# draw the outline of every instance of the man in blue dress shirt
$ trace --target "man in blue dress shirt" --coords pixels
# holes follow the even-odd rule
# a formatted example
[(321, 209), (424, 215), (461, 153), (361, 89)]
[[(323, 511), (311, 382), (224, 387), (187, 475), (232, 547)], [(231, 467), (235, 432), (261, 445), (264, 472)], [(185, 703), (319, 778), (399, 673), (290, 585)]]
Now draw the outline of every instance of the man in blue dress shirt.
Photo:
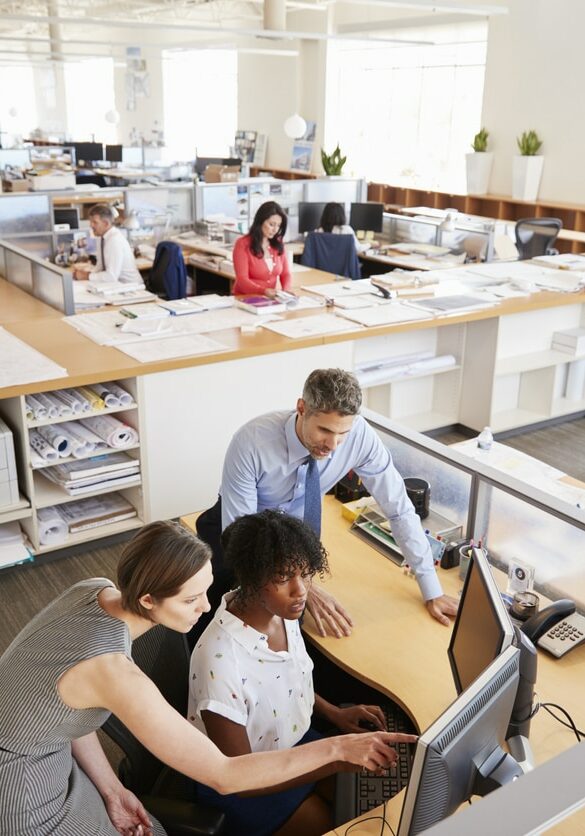
[[(419, 519), (406, 493), (403, 479), (393, 465), (391, 455), (374, 431), (359, 413), (362, 399), (361, 389), (355, 376), (341, 369), (320, 369), (312, 372), (306, 381), (295, 411), (281, 411), (268, 413), (251, 420), (237, 431), (228, 448), (224, 463), (220, 493), (222, 529), (241, 516), (266, 509), (277, 509), (304, 520), (319, 532), (320, 518), (320, 501), (305, 502), (306, 497), (320, 496), (329, 491), (350, 469), (357, 474), (390, 522), (393, 534), (416, 578), (425, 604), (430, 614), (443, 624), (449, 625), (449, 616), (456, 615), (457, 601), (443, 593), (435, 570), (430, 548)], [(336, 600), (318, 584), (310, 589), (307, 605), (321, 634), (350, 635), (352, 624), (350, 616)], [(203, 514), (197, 529), (203, 539), (208, 539)]]

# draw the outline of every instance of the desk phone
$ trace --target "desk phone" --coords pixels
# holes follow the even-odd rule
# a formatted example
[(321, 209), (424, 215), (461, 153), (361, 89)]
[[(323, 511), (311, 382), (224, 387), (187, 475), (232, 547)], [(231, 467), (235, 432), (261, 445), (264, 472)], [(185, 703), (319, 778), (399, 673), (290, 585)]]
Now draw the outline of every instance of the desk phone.
[(585, 617), (576, 612), (559, 621), (537, 641), (537, 645), (559, 658), (580, 644), (585, 641)]

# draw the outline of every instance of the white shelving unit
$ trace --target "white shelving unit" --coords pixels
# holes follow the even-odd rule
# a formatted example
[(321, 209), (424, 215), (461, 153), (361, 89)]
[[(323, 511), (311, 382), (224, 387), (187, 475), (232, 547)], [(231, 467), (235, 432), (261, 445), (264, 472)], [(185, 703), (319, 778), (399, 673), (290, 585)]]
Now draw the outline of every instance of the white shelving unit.
[(355, 341), (354, 367), (367, 362), (382, 361), (426, 351), (434, 356), (453, 355), (456, 360), (455, 365), (444, 368), (416, 371), (382, 384), (364, 388), (364, 406), (419, 431), (429, 430), (458, 422), (466, 328), (465, 323), (448, 326), (403, 332)]
[[(126, 407), (109, 408), (76, 416), (70, 416), (40, 421), (28, 421), (24, 396), (6, 399), (0, 402), (0, 413), (9, 424), (13, 432), (21, 499), (18, 504), (0, 510), (0, 523), (15, 520), (19, 521), (32, 546), (35, 555), (41, 555), (59, 549), (141, 527), (143, 521), (142, 480), (125, 488), (121, 487), (102, 488), (76, 497), (70, 496), (66, 491), (43, 476), (41, 472), (52, 464), (47, 464), (34, 469), (30, 458), (29, 431), (37, 427), (77, 420), (95, 415), (116, 414), (122, 421), (136, 429), (140, 438), (137, 382), (134, 377), (115, 381), (133, 396), (134, 403)], [(113, 492), (118, 492), (136, 508), (137, 516), (129, 519), (93, 527), (68, 536), (67, 540), (57, 545), (41, 545), (36, 510)], [(141, 459), (140, 443), (123, 449), (134, 458)], [(89, 459), (105, 455), (109, 452), (116, 452), (113, 448), (82, 458)], [(80, 460), (68, 456), (53, 464)]]

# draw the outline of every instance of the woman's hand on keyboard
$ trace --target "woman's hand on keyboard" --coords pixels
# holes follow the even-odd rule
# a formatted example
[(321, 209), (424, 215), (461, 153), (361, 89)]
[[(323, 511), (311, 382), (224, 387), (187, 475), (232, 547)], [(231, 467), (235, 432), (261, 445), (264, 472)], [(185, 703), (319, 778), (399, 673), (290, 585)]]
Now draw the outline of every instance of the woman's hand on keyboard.
[(336, 708), (335, 715), (331, 718), (336, 727), (341, 731), (347, 733), (362, 733), (366, 731), (386, 731), (386, 724), (384, 715), (380, 706), (358, 704), (345, 707)]
[(385, 768), (397, 762), (398, 756), (392, 745), (398, 743), (414, 743), (417, 739), (416, 735), (382, 732), (374, 732), (372, 733), (353, 734), (335, 739), (340, 747), (342, 760), (372, 771)]

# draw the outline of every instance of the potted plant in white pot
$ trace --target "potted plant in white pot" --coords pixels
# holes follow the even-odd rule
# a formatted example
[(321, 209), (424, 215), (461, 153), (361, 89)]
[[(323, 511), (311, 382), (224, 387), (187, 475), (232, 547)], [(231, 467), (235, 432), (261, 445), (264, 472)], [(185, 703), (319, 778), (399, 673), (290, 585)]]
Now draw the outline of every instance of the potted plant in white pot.
[(488, 151), (487, 148), (489, 133), (484, 126), (475, 136), (472, 145), (473, 153), (466, 153), (467, 193), (474, 195), (481, 195), (487, 193), (493, 160), (493, 153)]
[(345, 164), (347, 158), (341, 154), (339, 145), (339, 143), (331, 154), (327, 154), (325, 150), (321, 147), (321, 160), (324, 171), (327, 176), (338, 176), (342, 174), (342, 170)]
[(513, 198), (528, 201), (536, 201), (543, 169), (544, 156), (537, 154), (542, 146), (542, 142), (534, 130), (524, 131), (517, 139), (517, 143), (520, 153), (514, 156), (513, 163), (513, 170), (512, 193)]

